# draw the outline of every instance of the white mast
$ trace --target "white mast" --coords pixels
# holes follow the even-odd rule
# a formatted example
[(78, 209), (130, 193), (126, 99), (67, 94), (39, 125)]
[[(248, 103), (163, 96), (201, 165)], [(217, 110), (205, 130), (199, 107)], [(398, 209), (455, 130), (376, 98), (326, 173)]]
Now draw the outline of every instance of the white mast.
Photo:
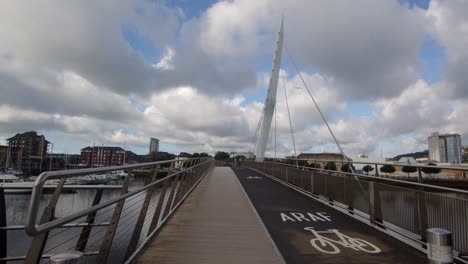
[(281, 59), (282, 50), (283, 42), (283, 28), (284, 20), (282, 17), (281, 25), (278, 37), (276, 50), (273, 62), (273, 67), (270, 79), (268, 91), (263, 111), (263, 118), (261, 126), (260, 131), (255, 150), (256, 161), (263, 161), (264, 159), (265, 151), (271, 127), (271, 124), (276, 102), (277, 89)]

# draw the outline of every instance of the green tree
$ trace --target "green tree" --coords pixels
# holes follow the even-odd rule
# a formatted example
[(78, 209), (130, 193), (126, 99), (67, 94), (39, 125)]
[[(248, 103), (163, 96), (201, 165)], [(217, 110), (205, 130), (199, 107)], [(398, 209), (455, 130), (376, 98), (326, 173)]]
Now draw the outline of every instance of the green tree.
[(390, 174), (391, 173), (395, 172), (395, 167), (391, 165), (390, 165), (386, 164), (388, 165), (383, 165), (380, 169), (381, 172)]
[(319, 163), (317, 163), (313, 162), (309, 164), (308, 167), (313, 168), (315, 168), (320, 169), (321, 167)]
[(363, 172), (364, 170), (367, 174), (368, 175), (370, 174), (368, 173), (374, 170), (373, 166), (369, 165), (367, 165), (363, 167)]
[(430, 177), (432, 173), (433, 174), (437, 174), (441, 172), (441, 169), (439, 168), (435, 168), (436, 164), (432, 163), (430, 163), (426, 165), (433, 166), (435, 167), (428, 167), (422, 168), (422, 172), (426, 173), (424, 174), (429, 174)]
[(355, 169), (354, 165), (347, 163), (343, 164), (341, 167), (341, 171), (343, 172), (352, 173), (350, 172), (355, 171)]
[(408, 176), (409, 178), (409, 174), (412, 173), (416, 172), (417, 170), (417, 168), (416, 167), (404, 166), (403, 165), (402, 172), (404, 172), (408, 174)]
[(211, 157), (208, 153), (204, 152), (200, 153), (194, 153), (192, 154), (192, 158), (207, 157)]
[(217, 151), (219, 152), (216, 152), (214, 158), (217, 160), (222, 160), (229, 159), (229, 153), (221, 151)]
[(328, 161), (324, 167), (325, 170), (329, 170), (336, 171), (337, 169), (336, 163), (332, 161), (329, 161), (329, 163)]

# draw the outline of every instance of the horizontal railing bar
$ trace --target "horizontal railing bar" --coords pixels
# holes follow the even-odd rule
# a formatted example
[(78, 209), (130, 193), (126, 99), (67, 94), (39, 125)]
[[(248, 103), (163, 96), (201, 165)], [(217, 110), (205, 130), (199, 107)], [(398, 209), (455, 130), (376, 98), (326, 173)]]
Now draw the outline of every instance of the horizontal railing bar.
[[(443, 166), (435, 165), (437, 166), (432, 165), (428, 165), (410, 164), (404, 163), (382, 162), (378, 162), (352, 161), (348, 161), (344, 160), (340, 161), (336, 160), (321, 160), (301, 159), (297, 159), (297, 160), (298, 161), (317, 162), (324, 163), (328, 162), (341, 163), (352, 163), (356, 164), (375, 165), (382, 165), (403, 166), (413, 167), (426, 168), (436, 168), (450, 170), (464, 171), (468, 171), (468, 165), (467, 167), (459, 166), (447, 166), (441, 165)], [(296, 159), (290, 158), (278, 158), (275, 160), (290, 160), (295, 162), (296, 160)], [(264, 160), (266, 161), (264, 162), (270, 162), (268, 161)], [(273, 159), (275, 158), (270, 158)]]
[[(459, 189), (434, 185), (421, 183), (402, 180), (388, 178), (386, 177), (380, 177), (369, 175), (362, 174), (352, 173), (337, 171), (323, 169), (313, 168), (302, 166), (298, 168), (312, 171), (325, 172), (338, 173), (342, 175), (355, 176), (367, 178), (375, 180), (378, 180), (394, 182), (417, 186), (446, 191), (455, 192), (466, 194), (468, 194), (468, 190)], [(274, 164), (291, 167), (297, 169), (296, 165), (295, 165), (265, 161), (265, 163), (269, 163)]]
[[(26, 258), (26, 256), (14, 256), (16, 257), (12, 257), (0, 258), (0, 261), (16, 261), (25, 260)], [(99, 252), (98, 251), (94, 251), (92, 252), (84, 252), (83, 255), (86, 256), (98, 255)], [(56, 254), (45, 254), (40, 257), (42, 258), (49, 258), (55, 255)]]
[[(108, 226), (109, 224), (109, 222), (105, 222), (103, 223), (95, 224), (77, 223), (78, 224), (72, 223), (67, 224), (57, 227), (58, 228), (72, 228), (76, 227), (93, 226)], [(0, 227), (0, 230), (11, 230), (9, 231), (16, 230), (23, 230), (25, 227), (25, 225), (14, 225), (12, 226)]]
[[(121, 189), (123, 185), (105, 185), (101, 184), (99, 185), (64, 185), (62, 189), (66, 190), (93, 189), (111, 189), (109, 190), (116, 189)], [(5, 186), (0, 184), (0, 189), (4, 189), (6, 190), (10, 189), (14, 190), (23, 189), (33, 189), (33, 186), (19, 186), (21, 185), (13, 186)], [(45, 185), (41, 188), (46, 190), (51, 189), (56, 189), (57, 185)]]
[[(158, 165), (175, 162), (180, 162), (180, 160), (173, 159), (175, 160), (160, 161), (154, 162), (141, 163), (125, 165), (114, 166), (95, 168), (88, 168), (67, 170), (55, 171), (47, 171), (40, 174), (36, 180), (35, 185), (39, 184), (44, 181), (50, 179), (58, 179), (65, 178), (61, 176), (66, 176), (68, 178), (95, 173), (102, 173), (114, 171), (119, 170), (128, 170)], [(200, 158), (190, 158), (183, 161), (196, 159)]]
[[(33, 236), (52, 229), (59, 226), (70, 222), (109, 206), (115, 203), (141, 192), (146, 190), (167, 180), (171, 179), (177, 175), (212, 161), (209, 158), (208, 160), (167, 176), (164, 178), (141, 187), (137, 189), (94, 206), (73, 214), (62, 218), (51, 221), (42, 225), (36, 226), (36, 222), (39, 199), (39, 195), (41, 194), (41, 186), (39, 181), (38, 185), (33, 190), (33, 192), (26, 223), (25, 231), (28, 235)], [(157, 164), (161, 164), (159, 161)], [(176, 161), (173, 160), (169, 162)]]

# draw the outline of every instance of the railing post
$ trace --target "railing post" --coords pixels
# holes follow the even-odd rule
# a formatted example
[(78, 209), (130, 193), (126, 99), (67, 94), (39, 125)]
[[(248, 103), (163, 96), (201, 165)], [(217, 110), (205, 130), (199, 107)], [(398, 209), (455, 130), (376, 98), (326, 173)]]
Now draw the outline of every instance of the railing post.
[(431, 228), (426, 230), (427, 242), (427, 251), (428, 263), (433, 264), (444, 264), (453, 263), (452, 238), (452, 233), (446, 230), (438, 228)]
[[(34, 264), (39, 263), (46, 244), (49, 232), (48, 231), (40, 234), (34, 237), (31, 243), (31, 245), (26, 256), (25, 263), (28, 264)], [(51, 198), (47, 207), (45, 208), (40, 220), (40, 223), (43, 224), (53, 220), (55, 212), (56, 205), (58, 201), (61, 191), (66, 180), (65, 178), (61, 179), (54, 192)]]
[(289, 183), (288, 168), (288, 166), (285, 166), (285, 172), (286, 178), (286, 182)]
[[(0, 227), (7, 227), (6, 210), (5, 197), (5, 193), (3, 188), (0, 188)], [(7, 230), (0, 230), (0, 241), (3, 241), (0, 245), (0, 258), (6, 258), (7, 256)], [(0, 264), (3, 264), (7, 262), (1, 261), (0, 260)]]
[(148, 236), (152, 233), (157, 226), (159, 220), (162, 207), (163, 204), (165, 199), (167, 187), (168, 187), (170, 181), (169, 180), (165, 180), (163, 185), (162, 188), (156, 208), (151, 222), (150, 227), (148, 231)]
[(375, 186), (373, 181), (369, 181), (369, 219), (371, 224), (375, 224), (375, 197), (374, 192), (375, 192), (374, 188)]
[[(174, 197), (175, 191), (175, 190), (177, 186), (178, 179), (180, 174), (177, 174), (174, 178), (171, 183), (171, 189), (170, 194), (166, 203), (166, 205), (163, 214), (163, 218), (167, 216), (169, 213), (171, 209), (172, 205), (172, 201)], [(171, 167), (168, 172), (168, 176), (170, 175), (171, 169)]]
[(420, 186), (419, 188), (418, 186), (418, 190), (416, 193), (416, 204), (415, 209), (416, 211), (415, 220), (417, 220), (417, 231), (418, 229), (420, 236), (421, 234), (421, 239), (424, 243), (426, 240), (426, 229), (428, 228), (427, 223), (427, 213), (425, 200), (425, 196), (424, 187)]
[[(104, 239), (103, 243), (101, 245), (98, 256), (96, 260), (97, 263), (106, 263), (113, 241), (118, 225), (123, 208), (125, 199), (123, 199), (116, 203), (111, 221), (107, 229)], [(131, 171), (129, 171), (128, 175), (124, 180), (122, 189), (121, 194), (124, 194), (128, 192), (129, 179), (131, 175)]]
[(310, 178), (311, 187), (310, 185), (311, 189), (311, 193), (313, 194), (315, 193), (314, 190), (314, 172), (312, 169), (311, 173)]
[(55, 264), (79, 264), (83, 263), (83, 253), (79, 251), (66, 251), (68, 252), (61, 253), (50, 257), (50, 263)]
[(174, 204), (177, 204), (183, 196), (183, 193), (185, 188), (186, 182), (188, 175), (187, 171), (185, 171), (179, 175), (181, 176), (179, 181), (178, 188), (175, 199), (174, 200)]
[[(86, 222), (87, 225), (83, 227), (82, 231), (76, 245), (75, 250), (80, 251), (84, 251), (87, 245), (88, 240), (92, 229), (92, 225), (94, 222), (97, 212), (92, 212), (94, 213), (90, 213), (87, 217)], [(102, 197), (103, 190), (102, 189), (98, 189), (96, 193), (93, 201), (92, 206), (99, 204)]]
[(371, 224), (375, 224), (377, 222), (381, 222), (382, 217), (380, 196), (378, 190), (374, 181), (369, 181), (369, 219), (371, 223)]
[[(147, 190), (146, 196), (141, 209), (130, 241), (127, 250), (125, 257), (126, 261), (134, 252), (136, 250), (141, 233), (143, 226), (147, 213), (151, 199), (156, 188), (155, 185)], [(155, 182), (158, 169), (156, 168), (154, 173), (151, 179), (151, 182)]]
[(344, 185), (343, 192), (344, 190), (345, 201), (347, 201), (348, 211), (351, 215), (354, 215), (353, 196), (353, 189), (348, 187), (348, 179), (347, 175), (344, 175), (343, 182), (344, 180)]

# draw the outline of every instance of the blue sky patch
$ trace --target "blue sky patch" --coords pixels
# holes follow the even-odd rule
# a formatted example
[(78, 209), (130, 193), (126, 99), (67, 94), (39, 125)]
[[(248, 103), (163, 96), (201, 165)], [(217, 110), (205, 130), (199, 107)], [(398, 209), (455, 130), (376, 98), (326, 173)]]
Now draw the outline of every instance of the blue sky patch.
[(422, 76), (429, 84), (433, 84), (442, 81), (443, 77), (446, 59), (445, 49), (434, 39), (428, 36), (425, 40), (421, 48), (420, 53), (420, 57), (423, 63), (423, 67)]

